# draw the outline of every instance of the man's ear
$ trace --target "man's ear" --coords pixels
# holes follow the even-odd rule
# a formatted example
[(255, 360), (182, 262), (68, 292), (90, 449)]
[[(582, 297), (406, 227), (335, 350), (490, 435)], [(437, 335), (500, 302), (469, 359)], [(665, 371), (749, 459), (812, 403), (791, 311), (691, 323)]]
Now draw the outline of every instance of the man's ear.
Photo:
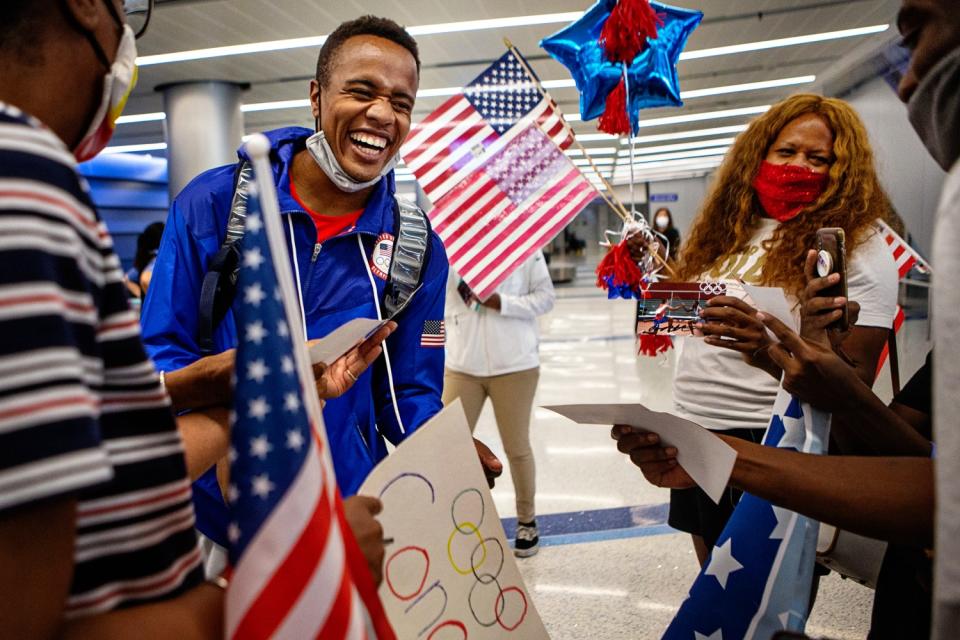
[(102, 0), (64, 0), (63, 5), (69, 17), (72, 17), (76, 24), (89, 31), (94, 31), (104, 17), (100, 10)]
[(320, 107), (320, 100), (321, 88), (317, 79), (310, 80), (309, 96), (312, 114), (315, 120), (315, 128), (319, 131)]

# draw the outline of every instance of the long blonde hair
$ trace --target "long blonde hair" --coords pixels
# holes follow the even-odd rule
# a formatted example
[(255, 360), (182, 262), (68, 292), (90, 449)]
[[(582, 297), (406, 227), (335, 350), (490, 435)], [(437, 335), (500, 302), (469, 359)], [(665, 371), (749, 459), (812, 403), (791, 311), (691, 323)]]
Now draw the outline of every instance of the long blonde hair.
[(811, 94), (799, 94), (785, 99), (754, 120), (747, 129), (737, 137), (719, 169), (714, 183), (693, 225), (680, 257), (678, 276), (682, 279), (695, 279), (721, 260), (745, 250), (765, 214), (751, 185), (761, 163), (782, 129), (790, 122), (803, 115), (815, 114), (821, 117), (832, 131), (834, 161), (830, 168), (826, 187), (817, 201), (805, 208), (795, 217), (778, 225), (771, 238), (764, 243), (767, 254), (761, 278), (763, 284), (780, 286), (796, 296), (805, 286), (803, 267), (807, 250), (814, 247), (817, 228), (838, 227), (845, 229), (848, 251), (864, 240), (872, 221), (878, 218), (890, 219), (891, 211), (889, 201), (879, 182), (866, 130), (856, 112), (844, 101)]

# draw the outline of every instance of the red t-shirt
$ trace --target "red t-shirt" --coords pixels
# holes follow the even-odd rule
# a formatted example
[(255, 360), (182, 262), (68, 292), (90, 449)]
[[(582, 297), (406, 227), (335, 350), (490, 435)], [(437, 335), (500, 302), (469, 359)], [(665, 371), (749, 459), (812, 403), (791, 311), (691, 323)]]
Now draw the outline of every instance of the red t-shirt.
[(321, 244), (342, 232), (355, 226), (357, 221), (362, 214), (364, 209), (342, 215), (327, 215), (321, 214), (311, 209), (301, 200), (296, 191), (293, 181), (291, 179), (290, 184), (291, 194), (296, 201), (309, 213), (315, 224), (317, 231), (317, 242)]

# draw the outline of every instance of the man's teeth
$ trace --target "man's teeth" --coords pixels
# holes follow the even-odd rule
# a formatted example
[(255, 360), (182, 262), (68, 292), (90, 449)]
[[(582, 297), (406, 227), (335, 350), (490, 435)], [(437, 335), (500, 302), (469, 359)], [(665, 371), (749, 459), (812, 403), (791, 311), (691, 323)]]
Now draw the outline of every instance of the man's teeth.
[(352, 134), (350, 137), (353, 142), (380, 150), (384, 149), (388, 143), (387, 139), (383, 137), (360, 133), (361, 134)]

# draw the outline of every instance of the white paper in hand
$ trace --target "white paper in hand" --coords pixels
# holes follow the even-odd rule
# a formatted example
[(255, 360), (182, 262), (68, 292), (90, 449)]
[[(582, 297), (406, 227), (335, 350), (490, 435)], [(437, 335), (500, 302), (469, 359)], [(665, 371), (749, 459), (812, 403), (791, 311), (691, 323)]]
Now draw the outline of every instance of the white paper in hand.
[(659, 434), (663, 445), (675, 447), (678, 451), (677, 461), (693, 479), (715, 502), (719, 501), (728, 482), (736, 459), (736, 451), (719, 438), (698, 424), (671, 414), (652, 411), (640, 404), (621, 404), (601, 405), (581, 404), (577, 405), (560, 405), (543, 407), (566, 417), (580, 424), (596, 424), (603, 425), (626, 424)]
[(381, 498), (384, 510), (378, 515), (386, 537), (394, 539), (387, 547), (379, 595), (398, 638), (448, 638), (541, 640), (549, 637), (522, 579), (507, 542), (480, 464), (461, 405), (458, 400), (425, 423), (372, 471), (358, 492)]
[(374, 319), (356, 318), (339, 327), (313, 345), (309, 351), (311, 364), (321, 363), (330, 365), (359, 343), (388, 322)]
[[(757, 310), (770, 315), (778, 319), (794, 331), (798, 330), (797, 322), (784, 293), (783, 289), (776, 287), (763, 287), (752, 285), (741, 281), (744, 290), (749, 297), (747, 302), (752, 304)], [(778, 341), (775, 335), (767, 328), (768, 336), (776, 342)]]

